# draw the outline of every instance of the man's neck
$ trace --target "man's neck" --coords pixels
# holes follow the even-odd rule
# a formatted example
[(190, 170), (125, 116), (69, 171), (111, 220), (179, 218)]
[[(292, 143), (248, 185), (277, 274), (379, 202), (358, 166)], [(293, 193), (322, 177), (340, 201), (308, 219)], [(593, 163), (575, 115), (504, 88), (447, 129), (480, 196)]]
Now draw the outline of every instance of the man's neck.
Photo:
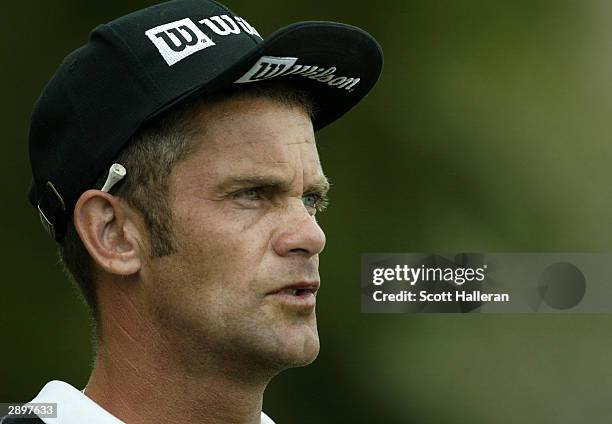
[(140, 424), (155, 422), (235, 423), (254, 424), (260, 423), (263, 394), (263, 388), (257, 391), (248, 389), (219, 378), (202, 379), (197, 384), (193, 381), (177, 381), (167, 376), (158, 379), (154, 377), (143, 375), (141, 363), (138, 371), (130, 366), (109, 366), (98, 362), (85, 391), (86, 395), (115, 416), (128, 424)]
[[(251, 378), (234, 367), (241, 361), (235, 361), (222, 365), (203, 356), (194, 361), (192, 356), (191, 361), (201, 364), (191, 371), (185, 368), (172, 348), (173, 343), (150, 331), (131, 328), (124, 322), (113, 320), (112, 328), (105, 329), (104, 342), (100, 342), (95, 365), (85, 391), (86, 395), (121, 420), (128, 424), (142, 424), (154, 422), (182, 422), (260, 424), (263, 394), (270, 378)], [(226, 369), (232, 364), (235, 369)]]

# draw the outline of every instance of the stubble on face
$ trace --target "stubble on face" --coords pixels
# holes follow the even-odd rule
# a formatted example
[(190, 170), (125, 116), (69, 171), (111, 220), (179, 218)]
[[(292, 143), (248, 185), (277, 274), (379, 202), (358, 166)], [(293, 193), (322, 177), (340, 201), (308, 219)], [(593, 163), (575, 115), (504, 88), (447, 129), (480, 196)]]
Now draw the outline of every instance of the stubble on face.
[(311, 200), (325, 195), (327, 183), (321, 168), (310, 118), (301, 108), (287, 106), (266, 98), (243, 98), (225, 101), (203, 109), (199, 117), (205, 129), (189, 157), (175, 167), (170, 182), (170, 199), (177, 250), (175, 254), (150, 261), (142, 272), (150, 311), (161, 332), (182, 352), (185, 365), (195, 371), (217, 367), (226, 372), (232, 367), (238, 375), (246, 369), (274, 374), (288, 367), (305, 365), (317, 358), (319, 343), (314, 307), (298, 307), (269, 294), (288, 285), (303, 282), (319, 282), (318, 255), (324, 246), (325, 238), (315, 219)]

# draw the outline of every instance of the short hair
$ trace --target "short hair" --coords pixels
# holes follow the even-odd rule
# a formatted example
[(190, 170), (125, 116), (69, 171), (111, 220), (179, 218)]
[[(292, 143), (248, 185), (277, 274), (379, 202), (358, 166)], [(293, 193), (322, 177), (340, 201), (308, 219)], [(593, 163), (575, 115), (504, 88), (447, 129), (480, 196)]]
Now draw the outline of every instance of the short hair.
[[(148, 253), (151, 258), (163, 257), (175, 252), (175, 246), (172, 222), (172, 213), (168, 197), (169, 176), (176, 165), (188, 156), (195, 134), (206, 126), (196, 119), (200, 109), (229, 99), (262, 97), (273, 100), (289, 107), (300, 107), (312, 118), (316, 112), (314, 102), (308, 93), (290, 84), (275, 82), (260, 82), (262, 83), (239, 85), (218, 93), (189, 101), (173, 109), (159, 118), (145, 124), (129, 141), (114, 160), (125, 166), (128, 171), (127, 177), (117, 184), (113, 194), (120, 197), (141, 214), (150, 234), (150, 249)], [(64, 270), (75, 284), (90, 310), (95, 329), (100, 318), (96, 290), (96, 269), (92, 259), (79, 236), (72, 219), (68, 221), (65, 235), (58, 247), (58, 254)], [(107, 176), (106, 170), (97, 179), (94, 187), (101, 187)]]

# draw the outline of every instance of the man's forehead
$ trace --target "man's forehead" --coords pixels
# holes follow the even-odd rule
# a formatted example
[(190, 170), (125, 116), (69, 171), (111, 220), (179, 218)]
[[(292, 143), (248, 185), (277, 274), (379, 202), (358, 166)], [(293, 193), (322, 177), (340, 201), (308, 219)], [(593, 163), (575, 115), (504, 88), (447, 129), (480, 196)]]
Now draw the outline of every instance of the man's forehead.
[(209, 154), (227, 154), (232, 155), (249, 154), (253, 155), (290, 154), (296, 149), (305, 149), (302, 153), (310, 152), (318, 156), (311, 118), (303, 108), (283, 104), (269, 98), (238, 98), (216, 103), (208, 107), (203, 107), (196, 116), (200, 129), (194, 134), (195, 150), (202, 149), (207, 150)]
[(283, 144), (257, 143), (259, 142), (248, 143), (244, 150), (236, 149), (231, 149), (233, 154), (227, 155), (220, 154), (216, 156), (218, 160), (214, 161), (214, 157), (209, 158), (214, 162), (214, 172), (219, 178), (230, 179), (237, 181), (247, 179), (254, 180), (258, 179), (283, 181), (296, 179), (305, 179), (312, 180), (324, 177), (315, 142), (307, 140), (297, 142), (290, 142)]
[(302, 104), (298, 102), (292, 103), (277, 99), (269, 95), (244, 92), (224, 97), (219, 97), (203, 98), (194, 105), (195, 114), (199, 116), (203, 123), (205, 128), (211, 123), (225, 122), (230, 124), (235, 121), (255, 115), (273, 114), (278, 116), (284, 114), (294, 114), (303, 115), (312, 127), (312, 122), (310, 114), (311, 107), (306, 104)]
[(230, 137), (224, 137), (211, 140), (203, 140), (202, 145), (198, 153), (203, 162), (216, 167), (244, 167), (248, 168), (257, 167), (277, 167), (281, 168), (298, 166), (305, 167), (321, 167), (315, 138), (301, 137), (293, 139), (287, 136), (257, 133), (250, 133), (246, 137), (238, 139)]
[(301, 179), (306, 184), (323, 176), (310, 116), (301, 108), (284, 105), (269, 99), (235, 99), (220, 103), (212, 109), (203, 109), (197, 118), (201, 121), (202, 129), (194, 135), (194, 144), (189, 155), (185, 160), (186, 174), (190, 174), (196, 179), (203, 178), (210, 184), (218, 184), (220, 180), (230, 178), (237, 181), (240, 177), (256, 177), (281, 180)]

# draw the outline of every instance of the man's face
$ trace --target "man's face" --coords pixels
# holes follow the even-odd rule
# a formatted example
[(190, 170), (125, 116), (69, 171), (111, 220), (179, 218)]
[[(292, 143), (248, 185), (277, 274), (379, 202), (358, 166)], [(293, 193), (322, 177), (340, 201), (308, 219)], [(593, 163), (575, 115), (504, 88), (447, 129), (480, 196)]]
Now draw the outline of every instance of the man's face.
[(314, 216), (317, 204), (325, 196), (327, 182), (321, 168), (310, 118), (301, 108), (287, 106), (266, 98), (245, 98), (226, 101), (204, 108), (199, 116), (204, 130), (197, 134), (194, 150), (171, 173), (169, 192), (177, 250), (175, 254), (148, 262), (143, 271), (147, 301), (156, 324), (188, 353), (200, 353), (202, 362), (206, 357), (240, 366), (249, 364), (278, 369), (310, 363), (317, 355), (319, 348), (313, 293), (319, 286), (318, 255), (325, 245), (325, 237)]

